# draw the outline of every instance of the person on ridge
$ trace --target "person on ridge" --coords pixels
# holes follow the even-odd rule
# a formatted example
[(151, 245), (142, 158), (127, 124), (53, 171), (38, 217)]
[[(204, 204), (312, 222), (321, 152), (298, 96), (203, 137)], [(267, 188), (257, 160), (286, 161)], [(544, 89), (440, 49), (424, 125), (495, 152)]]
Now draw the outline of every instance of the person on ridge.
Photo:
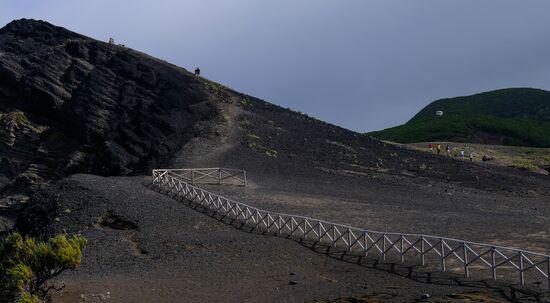
[(197, 67), (195, 70), (195, 76), (198, 76), (196, 77), (200, 76), (200, 69)]
[(447, 156), (450, 156), (450, 145), (448, 144), (446, 144), (446, 149), (445, 147), (446, 151)]
[(462, 148), (460, 151), (460, 159), (463, 160), (464, 160), (465, 152)]
[(433, 151), (433, 147), (431, 143), (429, 143), (428, 146), (428, 148), (430, 152)]
[(439, 155), (441, 152), (441, 144), (438, 144), (437, 147), (437, 154)]

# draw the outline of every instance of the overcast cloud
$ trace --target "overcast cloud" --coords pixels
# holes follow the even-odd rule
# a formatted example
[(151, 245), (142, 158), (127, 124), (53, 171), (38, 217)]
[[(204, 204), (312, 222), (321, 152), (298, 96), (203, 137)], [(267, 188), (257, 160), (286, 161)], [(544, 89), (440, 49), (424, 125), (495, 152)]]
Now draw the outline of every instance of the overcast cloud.
[(550, 0), (376, 0), (280, 0), (276, 1), (242, 0), (197, 1), (163, 0), (148, 1), (132, 0), (103, 0), (85, 1), (63, 0), (0, 0), (0, 27), (14, 19), (25, 18), (41, 19), (106, 42), (110, 36), (118, 42), (189, 69), (199, 66), (204, 76), (240, 91), (356, 131), (371, 131), (404, 123), (424, 106), (435, 99), (469, 94), (506, 87), (535, 87), (550, 90)]

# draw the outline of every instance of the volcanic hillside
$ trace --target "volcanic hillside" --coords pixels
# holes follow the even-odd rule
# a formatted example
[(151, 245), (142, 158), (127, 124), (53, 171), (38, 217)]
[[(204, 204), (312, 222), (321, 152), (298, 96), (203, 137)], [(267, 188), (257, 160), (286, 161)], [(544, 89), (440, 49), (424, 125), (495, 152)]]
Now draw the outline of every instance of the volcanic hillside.
[(0, 124), (1, 186), (34, 184), (53, 179), (75, 172), (87, 172), (104, 175), (122, 175), (144, 173), (152, 167), (161, 165), (186, 142), (195, 135), (208, 133), (200, 121), (214, 121), (221, 116), (205, 81), (200, 81), (184, 70), (124, 47), (100, 42), (42, 21), (17, 20), (0, 29)]
[[(403, 143), (438, 141), (466, 142), (488, 144), (545, 147), (550, 147), (550, 92), (538, 89), (526, 88), (509, 88), (468, 96), (437, 100), (428, 105), (418, 113), (409, 121), (403, 125), (369, 133), (371, 135), (377, 138)], [(437, 116), (436, 111), (443, 111), (443, 116)]]
[[(476, 186), (477, 179), (467, 174), (451, 177), (445, 172), (456, 170), (458, 164), (451, 160), (442, 169), (434, 170), (429, 168), (442, 160), (434, 157), (423, 159), (426, 170), (412, 160), (418, 154), (391, 146), (355, 133), (233, 91), (218, 84), (194, 76), (185, 70), (125, 47), (104, 43), (52, 25), (46, 22), (22, 19), (12, 22), (0, 30), (0, 127), (1, 186), (8, 191), (12, 188), (24, 189), (29, 184), (37, 184), (73, 173), (82, 172), (104, 175), (129, 175), (146, 173), (152, 168), (168, 164), (186, 143), (206, 144), (201, 138), (218, 138), (211, 141), (226, 150), (233, 146), (244, 147), (261, 159), (261, 163), (291, 163), (327, 170), (348, 170), (359, 174), (370, 171), (379, 171), (391, 174), (416, 174), (432, 178), (454, 180)], [(499, 173), (482, 170), (476, 173), (477, 178), (490, 177)], [(201, 157), (214, 149), (210, 146), (197, 151)], [(520, 185), (522, 181), (510, 180), (510, 185)], [(237, 155), (242, 159), (251, 159), (247, 156)]]
[[(67, 287), (57, 302), (87, 301), (87, 294), (111, 291), (113, 302), (242, 301), (305, 301), (351, 295), (384, 295), (383, 301), (412, 302), (426, 292), (435, 296), (486, 288), (486, 283), (464, 285), (453, 282), (429, 283), (415, 279), (410, 268), (403, 268), (404, 276), (395, 272), (396, 266), (380, 264), (361, 266), (354, 261), (346, 265), (343, 257), (331, 258), (311, 247), (305, 248), (289, 240), (243, 232), (193, 210), (148, 188), (151, 167), (231, 167), (247, 170), (249, 187), (211, 186), (211, 190), (252, 205), (276, 211), (301, 214), (364, 228), (431, 234), (511, 245), (539, 251), (550, 249), (549, 178), (516, 169), (483, 165), (416, 151), (383, 142), (234, 91), (178, 67), (123, 46), (107, 44), (40, 21), (18, 19), (0, 30), (0, 150), (3, 196), (0, 217), (13, 219), (3, 226), (41, 237), (65, 232), (82, 234), (90, 240), (80, 270), (59, 277)], [(502, 298), (504, 292), (491, 289), (490, 293)]]

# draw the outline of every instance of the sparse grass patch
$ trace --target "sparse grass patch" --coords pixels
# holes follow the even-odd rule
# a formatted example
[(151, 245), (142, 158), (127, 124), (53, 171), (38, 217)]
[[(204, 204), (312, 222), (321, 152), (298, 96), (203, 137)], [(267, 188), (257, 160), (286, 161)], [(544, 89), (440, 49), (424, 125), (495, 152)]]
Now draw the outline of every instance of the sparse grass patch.
[(274, 158), (277, 158), (278, 154), (278, 152), (276, 150), (272, 149), (268, 149), (265, 151), (266, 155), (267, 155)]
[(19, 123), (25, 124), (29, 124), (30, 122), (28, 118), (24, 112), (20, 111), (16, 111), (12, 114), (14, 114), (15, 120)]
[(247, 97), (244, 98), (240, 100), (242, 101), (240, 101), (243, 106), (248, 106), (252, 104), (251, 100)]
[(206, 80), (205, 84), (206, 90), (210, 92), (215, 98), (217, 102), (231, 103), (231, 98), (229, 94), (224, 90), (228, 89), (224, 86), (220, 84), (210, 81)]
[[(465, 152), (465, 156), (467, 159), (472, 152), (474, 162), (481, 162), (484, 155), (492, 159), (489, 163), (497, 165), (519, 168), (545, 174), (544, 168), (550, 166), (550, 148), (542, 148), (522, 147), (495, 145), (488, 145), (467, 143), (447, 142), (431, 142), (433, 145), (440, 144), (444, 146), (449, 143), (451, 147), (451, 157), (458, 159), (460, 150), (463, 149)], [(408, 144), (406, 145), (419, 151), (430, 152), (427, 148), (428, 141), (419, 143)], [(447, 156), (443, 150), (442, 156)], [(437, 152), (433, 151), (430, 153), (434, 154)]]
[(524, 159), (514, 159), (512, 162), (512, 164), (510, 166), (523, 169), (532, 170), (536, 170), (540, 169), (540, 167), (536, 165), (531, 161)]
[(262, 152), (266, 155), (273, 158), (277, 158), (278, 157), (278, 153), (275, 149), (263, 146), (254, 142), (247, 143), (250, 148), (260, 152)]

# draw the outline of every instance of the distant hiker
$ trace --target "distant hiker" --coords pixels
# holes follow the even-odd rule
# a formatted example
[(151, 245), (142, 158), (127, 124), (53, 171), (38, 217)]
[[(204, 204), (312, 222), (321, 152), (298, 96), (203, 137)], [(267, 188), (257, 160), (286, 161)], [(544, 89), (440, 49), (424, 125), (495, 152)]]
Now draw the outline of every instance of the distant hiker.
[(437, 154), (439, 155), (441, 152), (441, 144), (438, 144), (437, 147)]
[(433, 151), (433, 146), (430, 142), (428, 145), (428, 147), (429, 151)]
[(469, 155), (470, 162), (473, 162), (473, 152), (470, 152)]
[(462, 148), (460, 151), (460, 159), (463, 160), (464, 160), (465, 152)]
[(107, 43), (114, 45), (115, 43), (114, 39), (111, 37), (110, 39), (109, 37), (109, 42)]
[(446, 148), (445, 146), (447, 156), (451, 155), (450, 154), (450, 145), (448, 144), (446, 144)]
[(200, 69), (197, 67), (195, 70), (195, 76), (198, 76), (196, 77), (200, 76)]

